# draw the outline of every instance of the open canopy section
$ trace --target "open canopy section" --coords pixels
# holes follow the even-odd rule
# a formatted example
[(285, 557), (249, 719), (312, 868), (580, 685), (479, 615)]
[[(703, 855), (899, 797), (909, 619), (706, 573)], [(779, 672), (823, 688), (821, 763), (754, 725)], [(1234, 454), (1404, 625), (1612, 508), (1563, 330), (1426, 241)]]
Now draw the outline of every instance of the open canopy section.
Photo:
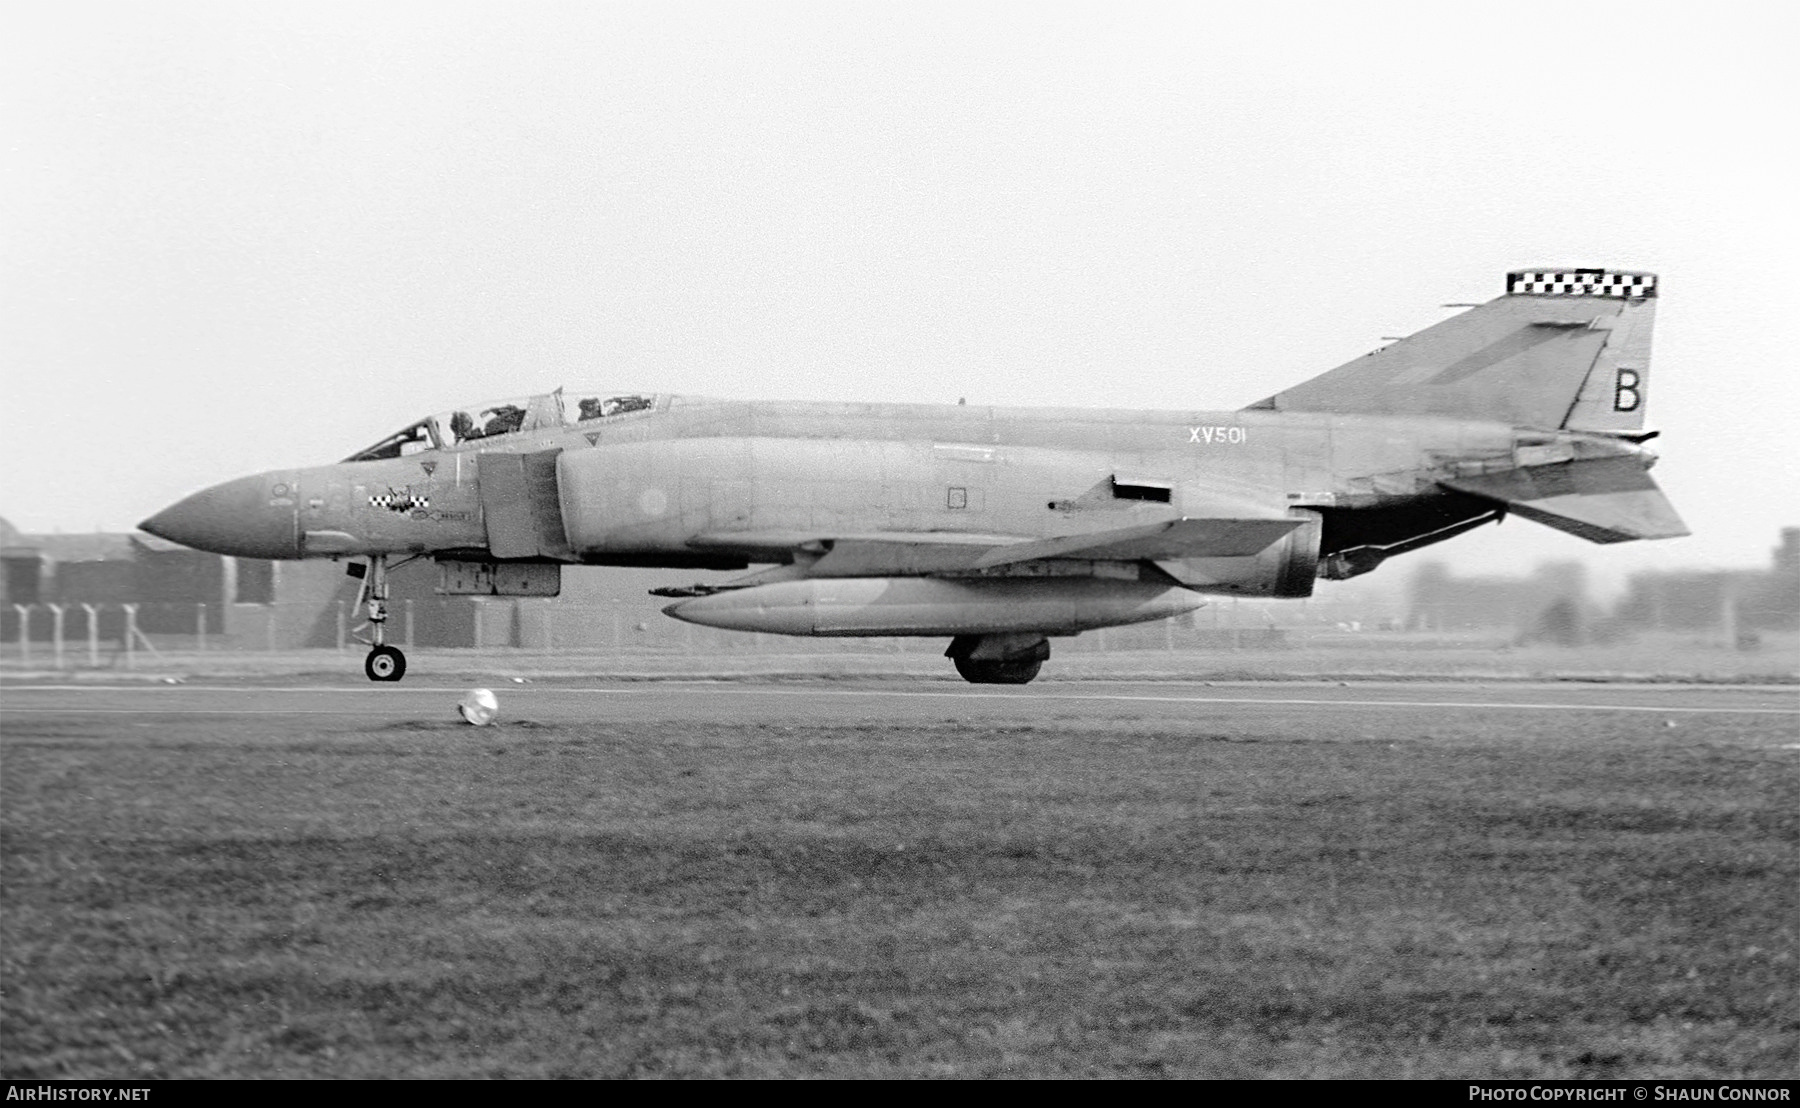
[(344, 460), (365, 461), (403, 457), (429, 450), (454, 448), (473, 442), (517, 433), (571, 426), (655, 411), (659, 397), (648, 393), (624, 393), (606, 390), (559, 390), (549, 393), (508, 399), (443, 412), (415, 423)]
[(559, 391), (564, 421), (570, 425), (655, 410), (658, 398), (653, 394), (630, 393), (614, 393), (603, 391)]

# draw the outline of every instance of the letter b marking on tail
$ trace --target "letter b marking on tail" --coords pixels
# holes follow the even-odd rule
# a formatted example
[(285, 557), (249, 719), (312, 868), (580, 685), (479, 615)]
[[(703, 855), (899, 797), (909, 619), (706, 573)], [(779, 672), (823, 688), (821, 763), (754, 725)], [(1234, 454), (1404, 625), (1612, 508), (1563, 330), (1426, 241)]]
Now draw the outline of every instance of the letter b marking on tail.
[(1619, 368), (1616, 373), (1615, 384), (1614, 410), (1620, 412), (1631, 412), (1637, 410), (1641, 403), (1640, 374), (1637, 369)]

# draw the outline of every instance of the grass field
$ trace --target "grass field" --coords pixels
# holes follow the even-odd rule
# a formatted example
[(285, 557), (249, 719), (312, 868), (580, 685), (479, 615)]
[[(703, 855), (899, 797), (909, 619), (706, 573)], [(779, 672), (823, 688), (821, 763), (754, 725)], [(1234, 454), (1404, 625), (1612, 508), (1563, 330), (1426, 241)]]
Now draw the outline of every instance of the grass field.
[(1795, 717), (1560, 714), (1283, 710), (1185, 721), (1131, 714), (1010, 722), (964, 717), (950, 703), (934, 718), (717, 723), (518, 719), (488, 730), (410, 720), (10, 715), (0, 739), (4, 877), (0, 1070), (6, 1078), (169, 1076), (1044, 1076), (1793, 1077), (1800, 1054), (1800, 754), (1779, 748)]

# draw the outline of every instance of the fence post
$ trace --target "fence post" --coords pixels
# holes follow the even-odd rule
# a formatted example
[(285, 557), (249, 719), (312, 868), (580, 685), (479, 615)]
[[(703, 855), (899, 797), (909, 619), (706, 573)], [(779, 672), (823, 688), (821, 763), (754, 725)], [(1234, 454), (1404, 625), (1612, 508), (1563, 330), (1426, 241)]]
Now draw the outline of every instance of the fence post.
[(30, 659), (29, 638), (29, 619), (32, 606), (16, 604), (12, 605), (19, 617), (19, 629), (20, 659), (22, 664), (29, 664)]
[(196, 628), (197, 652), (204, 653), (206, 649), (206, 625), (207, 605), (203, 603), (197, 603)]
[(133, 669), (135, 665), (135, 651), (137, 634), (136, 619), (138, 605), (134, 603), (122, 604), (125, 614), (125, 622), (123, 634), (127, 669)]
[(84, 602), (82, 606), (87, 614), (87, 631), (89, 662), (91, 667), (98, 668), (99, 664), (98, 643), (98, 607)]
[(60, 671), (64, 666), (64, 620), (65, 606), (60, 604), (46, 604), (52, 615), (53, 624), (52, 633), (53, 667)]

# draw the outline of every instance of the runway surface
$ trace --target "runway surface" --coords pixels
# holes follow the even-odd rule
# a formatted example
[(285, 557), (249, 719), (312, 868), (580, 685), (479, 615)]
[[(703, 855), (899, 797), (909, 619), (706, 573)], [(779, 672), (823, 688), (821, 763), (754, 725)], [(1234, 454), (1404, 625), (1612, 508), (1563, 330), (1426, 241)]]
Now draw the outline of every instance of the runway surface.
[[(803, 720), (812, 724), (880, 718), (885, 721), (1108, 720), (1125, 713), (1146, 722), (1209, 719), (1221, 724), (1271, 715), (1400, 711), (1535, 715), (1612, 713), (1699, 722), (1706, 717), (1788, 717), (1800, 724), (1800, 687), (1604, 683), (1274, 683), (1063, 681), (1021, 688), (979, 687), (946, 682), (830, 681), (787, 683), (717, 680), (663, 680), (552, 685), (495, 683), (505, 721), (552, 723), (599, 719), (686, 722)], [(408, 682), (400, 685), (9, 685), (0, 691), (0, 718), (49, 715), (345, 717), (378, 720), (451, 718), (460, 686)]]

